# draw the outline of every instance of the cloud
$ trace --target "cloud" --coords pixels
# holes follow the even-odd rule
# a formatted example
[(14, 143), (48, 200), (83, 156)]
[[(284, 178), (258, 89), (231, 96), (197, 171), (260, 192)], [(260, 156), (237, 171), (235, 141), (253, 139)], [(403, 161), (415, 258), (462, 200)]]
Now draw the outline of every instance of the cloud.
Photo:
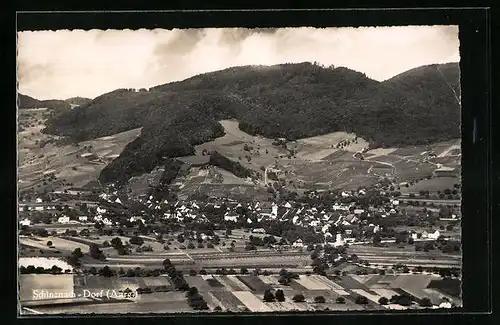
[(459, 61), (458, 26), (408, 26), (404, 27), (327, 28), (274, 28), (246, 29), (242, 28), (169, 30), (156, 29), (152, 30), (73, 30), (22, 32), (18, 34), (18, 79), (20, 92), (40, 99), (65, 98), (76, 96), (94, 97), (118, 88), (142, 88), (184, 79), (194, 75), (240, 65), (269, 65), (290, 62), (316, 61), (325, 65), (343, 66), (359, 71), (376, 80), (384, 80), (409, 69), (426, 64)]

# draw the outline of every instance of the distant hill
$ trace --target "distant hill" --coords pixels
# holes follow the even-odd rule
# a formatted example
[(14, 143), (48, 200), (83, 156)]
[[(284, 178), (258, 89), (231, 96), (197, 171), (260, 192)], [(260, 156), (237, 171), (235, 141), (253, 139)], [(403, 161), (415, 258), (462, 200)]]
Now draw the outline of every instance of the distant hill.
[(65, 102), (66, 102), (71, 105), (77, 105), (79, 106), (87, 104), (91, 102), (93, 100), (89, 98), (79, 97), (73, 97), (65, 100)]
[(62, 100), (39, 100), (26, 95), (18, 93), (19, 102), (18, 109), (22, 109), (45, 108), (52, 109), (60, 113), (65, 112), (69, 112), (72, 106), (66, 102)]
[(84, 106), (76, 107), (72, 111), (49, 120), (44, 132), (71, 137), (80, 141), (108, 135), (143, 126), (142, 135), (127, 146), (120, 156), (106, 167), (101, 174), (100, 182), (125, 181), (132, 176), (149, 171), (166, 156), (171, 157), (193, 154), (195, 145), (221, 136), (224, 132), (222, 127), (217, 121), (223, 119), (237, 119), (241, 129), (249, 134), (294, 139), (341, 131), (353, 132), (371, 142), (373, 147), (401, 146), (427, 143), (460, 137), (460, 106), (452, 90), (459, 91), (459, 63), (426, 66), (411, 70), (383, 82), (371, 80), (361, 73), (345, 68), (322, 67), (311, 63), (275, 65), (270, 67), (256, 66), (236, 67), (200, 75), (181, 81), (154, 87), (147, 91), (137, 91), (130, 89), (120, 89), (100, 96)]

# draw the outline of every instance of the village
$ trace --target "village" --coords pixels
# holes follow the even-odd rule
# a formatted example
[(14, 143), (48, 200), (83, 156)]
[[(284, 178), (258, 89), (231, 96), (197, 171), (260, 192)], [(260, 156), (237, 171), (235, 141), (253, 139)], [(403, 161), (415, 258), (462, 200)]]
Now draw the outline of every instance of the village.
[[(318, 298), (310, 296), (306, 308), (296, 301), (292, 307), (272, 307), (273, 300), (255, 303), (259, 295), (275, 294), (272, 283), (294, 296), (317, 293), (324, 297), (340, 290), (342, 299), (351, 299), (351, 308), (404, 308), (397, 303), (384, 302), (399, 295), (414, 301), (407, 306), (450, 306), (459, 304), (457, 297), (429, 287), (381, 289), (378, 295), (371, 286), (362, 283), (371, 276), (388, 277), (394, 282), (401, 277), (424, 277), (427, 284), (442, 281), (459, 281), (461, 261), (460, 249), (460, 209), (454, 202), (424, 203), (374, 190), (311, 192), (292, 200), (245, 202), (222, 198), (210, 198), (203, 200), (158, 200), (152, 196), (144, 196), (135, 201), (116, 191), (104, 193), (86, 189), (71, 189), (64, 192), (22, 197), (19, 203), (20, 272), (23, 277), (64, 276), (108, 279), (113, 277), (158, 278), (164, 288), (166, 281), (172, 285), (164, 294), (185, 290), (194, 286), (207, 297), (208, 306), (200, 309), (235, 311), (309, 310)], [(226, 286), (232, 294), (231, 298), (206, 284), (208, 278), (219, 281), (217, 288)], [(142, 296), (156, 287), (136, 285)], [(330, 306), (320, 308), (348, 308), (337, 302), (338, 294)], [(50, 259), (46, 267), (34, 266), (39, 258)], [(177, 275), (170, 274), (165, 264), (172, 265)], [(128, 279), (126, 289), (132, 290)], [(64, 261), (59, 267), (55, 260)], [(249, 298), (255, 306), (247, 304)], [(432, 296), (431, 303), (426, 300)]]

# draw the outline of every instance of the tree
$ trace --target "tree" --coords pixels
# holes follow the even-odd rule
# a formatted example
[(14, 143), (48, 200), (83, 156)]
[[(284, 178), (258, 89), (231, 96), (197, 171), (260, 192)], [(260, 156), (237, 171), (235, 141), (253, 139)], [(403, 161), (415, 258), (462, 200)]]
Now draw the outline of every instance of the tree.
[(199, 271), (199, 274), (202, 275), (207, 275), (207, 271), (203, 269)]
[(315, 303), (325, 303), (326, 301), (326, 299), (322, 296), (316, 296), (314, 299)]
[(197, 274), (196, 270), (191, 269), (189, 272), (189, 275), (192, 276), (196, 276)]
[(430, 299), (426, 297), (425, 297), (421, 299), (420, 303), (419, 303), (421, 307), (432, 307), (432, 303)]
[(355, 303), (358, 304), (368, 304), (368, 300), (365, 296), (359, 295), (355, 298)]
[(113, 273), (112, 272), (109, 267), (110, 266), (104, 266), (100, 271), (99, 273), (103, 276), (106, 277), (111, 277)]
[(241, 267), (240, 272), (242, 275), (248, 274), (248, 269), (245, 267)]
[(279, 289), (278, 289), (275, 294), (276, 300), (279, 302), (281, 302), (285, 301), (285, 296), (283, 290)]
[(169, 259), (165, 259), (162, 263), (165, 269), (172, 267), (173, 265)]
[(47, 246), (52, 247), (50, 246), (54, 246), (53, 245), (52, 241), (47, 241)]
[(389, 303), (389, 299), (385, 297), (381, 297), (378, 301), (380, 305), (388, 305)]
[(271, 290), (269, 289), (267, 289), (264, 293), (264, 294), (263, 298), (265, 302), (273, 302), (275, 301), (275, 297)]
[(138, 236), (132, 236), (134, 237), (130, 238), (129, 242), (130, 244), (139, 245), (139, 246), (143, 244), (144, 242), (143, 238), (142, 238)]
[(305, 298), (303, 294), (297, 294), (291, 299), (295, 302), (304, 302), (305, 300)]
[(195, 247), (193, 243), (191, 241), (187, 246), (188, 249), (194, 249)]
[(183, 243), (185, 240), (184, 236), (181, 234), (180, 233), (177, 237), (177, 241), (180, 243)]

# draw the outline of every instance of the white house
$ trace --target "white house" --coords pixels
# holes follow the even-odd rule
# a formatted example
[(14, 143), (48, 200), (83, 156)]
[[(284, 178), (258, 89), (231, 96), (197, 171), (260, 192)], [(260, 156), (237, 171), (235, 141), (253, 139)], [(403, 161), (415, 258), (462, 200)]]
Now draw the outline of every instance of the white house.
[(325, 233), (329, 230), (330, 226), (330, 224), (327, 224), (322, 227), (322, 232)]
[(249, 218), (247, 218), (247, 223), (250, 224), (252, 223), (252, 220)]
[(293, 224), (297, 224), (299, 219), (299, 217), (300, 216), (296, 215), (292, 218), (292, 222)]
[(226, 214), (224, 217), (224, 220), (227, 221), (237, 222), (238, 218), (238, 215), (230, 215)]
[(299, 248), (304, 246), (303, 243), (302, 239), (298, 238), (300, 239), (298, 239), (291, 245), (294, 247), (295, 247)]
[(350, 197), (350, 194), (344, 191), (341, 193), (342, 197), (347, 198), (345, 197)]
[(254, 230), (253, 228), (252, 233), (256, 233), (265, 234), (265, 229), (263, 228), (257, 228), (255, 229)]
[(355, 214), (359, 214), (358, 215), (363, 213), (364, 212), (366, 211), (363, 209), (354, 209), (353, 213)]
[(107, 210), (103, 208), (99, 207), (97, 207), (97, 213), (101, 214), (106, 212)]
[(84, 222), (88, 221), (88, 217), (86, 216), (80, 216), (78, 217), (79, 221)]
[(432, 239), (437, 239), (440, 235), (440, 233), (437, 229), (434, 233), (430, 234), (428, 234), (427, 238)]
[(362, 189), (358, 192), (358, 195), (366, 195), (366, 191)]
[(380, 226), (379, 225), (375, 225), (373, 229), (373, 233), (376, 233), (380, 231)]
[(418, 238), (418, 234), (417, 233), (413, 233), (412, 232), (411, 237), (413, 240), (417, 240)]
[(63, 217), (59, 217), (57, 221), (59, 223), (69, 223), (70, 219), (68, 216), (61, 216)]
[(43, 202), (41, 198), (37, 198), (36, 201), (36, 203), (42, 203)]
[(36, 206), (35, 209), (37, 211), (43, 211), (44, 209), (44, 207), (42, 206)]
[(273, 204), (272, 207), (271, 216), (273, 219), (277, 217), (278, 213), (278, 206), (275, 204)]
[(28, 219), (23, 219), (25, 220), (21, 220), (20, 223), (21, 226), (29, 226), (31, 225), (31, 221)]
[(439, 308), (451, 308), (452, 306), (450, 302), (446, 301), (444, 302), (442, 302), (439, 306)]
[(113, 222), (110, 220), (106, 218), (105, 217), (102, 221), (104, 225), (109, 226), (113, 225)]
[(292, 208), (292, 206), (289, 202), (285, 202), (287, 203), (283, 206), (288, 209)]
[(400, 204), (399, 200), (394, 200), (391, 202), (394, 206), (398, 206)]

